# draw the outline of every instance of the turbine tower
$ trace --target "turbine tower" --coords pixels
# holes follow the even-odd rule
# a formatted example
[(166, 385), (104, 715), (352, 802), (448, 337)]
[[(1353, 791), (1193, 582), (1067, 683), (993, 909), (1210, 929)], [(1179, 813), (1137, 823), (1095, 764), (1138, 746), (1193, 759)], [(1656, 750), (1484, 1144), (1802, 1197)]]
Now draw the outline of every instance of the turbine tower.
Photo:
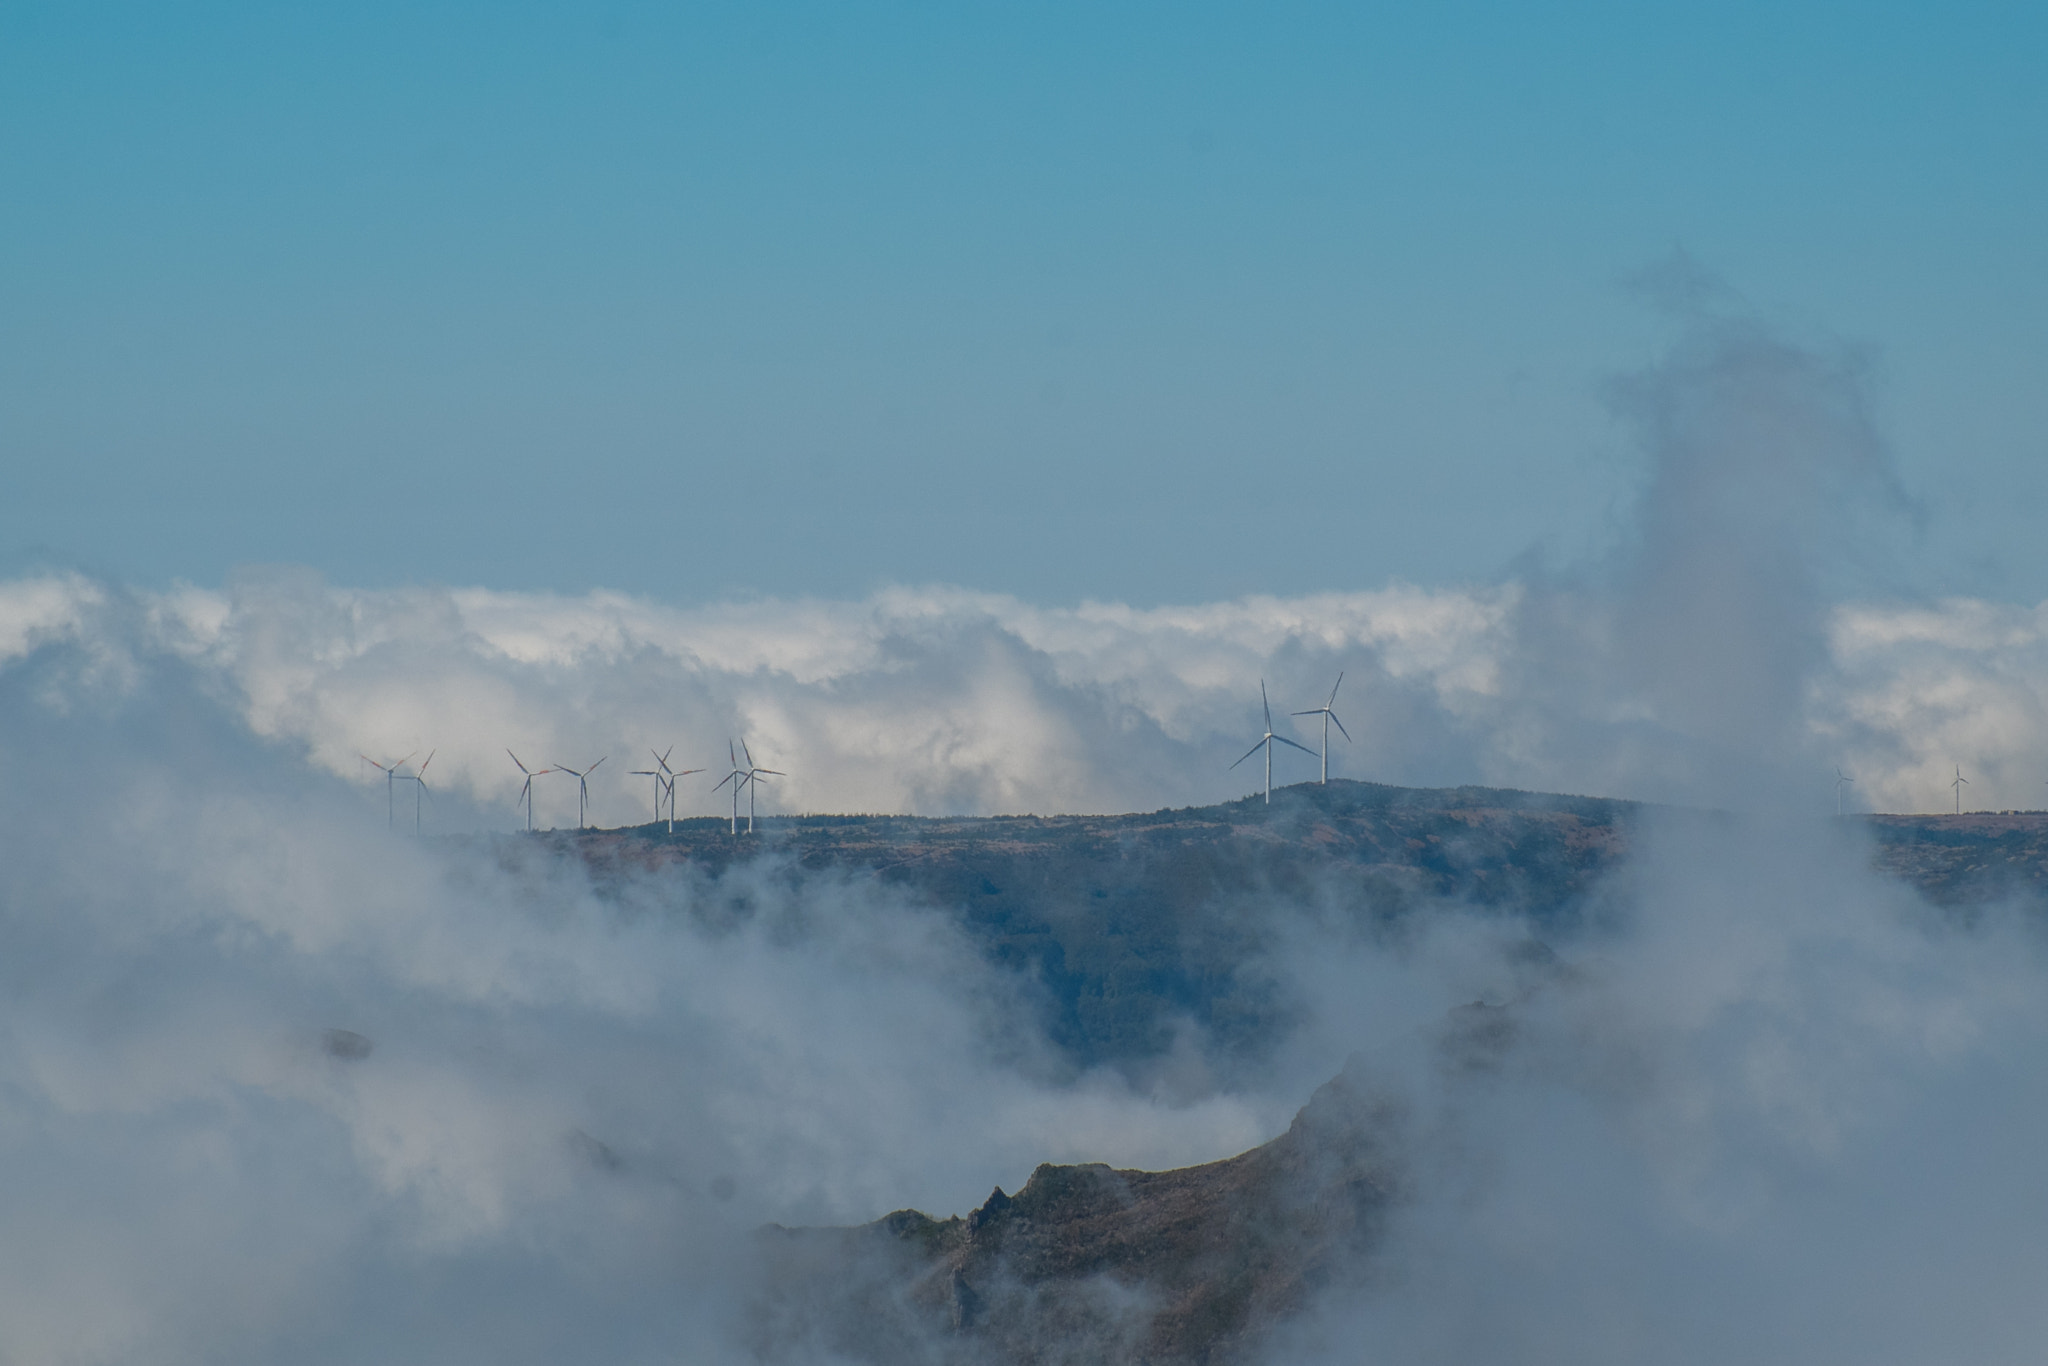
[(1351, 739), (1333, 710), (1334, 700), (1344, 675), (1341, 671), (1328, 700), (1323, 707), (1292, 713), (1293, 716), (1319, 715), (1323, 717), (1321, 759), (1321, 783), (1327, 785), (1328, 729), (1333, 720), (1348, 743)]
[(604, 756), (580, 771), (556, 763), (555, 768), (577, 777), (579, 781), (579, 830), (587, 828), (586, 818), (587, 812), (587, 777), (609, 756)]
[(535, 778), (555, 770), (547, 768), (537, 771), (528, 770), (524, 764), (508, 748), (506, 753), (526, 776), (519, 798), (526, 804), (528, 822), (527, 829), (530, 834), (533, 828), (533, 813), (532, 800), (533, 782)]
[(359, 757), (384, 773), (387, 778), (387, 829), (395, 829), (395, 782), (401, 775), (398, 771), (411, 759), (412, 753), (390, 764), (380, 763), (359, 752)]
[(1955, 790), (1955, 814), (1960, 815), (1960, 786), (1969, 784), (1969, 780), (1963, 778), (1957, 765), (1956, 770), (1956, 777), (1950, 786)]
[(1265, 720), (1265, 733), (1255, 745), (1229, 767), (1233, 769), (1259, 751), (1262, 746), (1265, 750), (1265, 802), (1270, 805), (1272, 781), (1272, 746), (1275, 741), (1286, 744), (1310, 754), (1314, 753), (1305, 746), (1274, 733), (1271, 722), (1270, 707), (1262, 679), (1261, 682), (1262, 707)]
[(754, 833), (755, 819), (755, 803), (759, 777), (765, 776), (787, 776), (782, 771), (770, 770), (756, 766), (743, 739), (740, 743), (741, 753), (746, 757), (748, 766), (746, 776), (749, 787), (749, 834)]

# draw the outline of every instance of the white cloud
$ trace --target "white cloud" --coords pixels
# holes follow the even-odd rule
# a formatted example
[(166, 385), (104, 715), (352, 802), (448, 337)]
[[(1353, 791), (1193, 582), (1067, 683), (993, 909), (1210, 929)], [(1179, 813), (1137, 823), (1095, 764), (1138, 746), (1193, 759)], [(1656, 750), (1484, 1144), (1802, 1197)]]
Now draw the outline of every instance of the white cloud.
[[(67, 687), (134, 687), (137, 663), (153, 652), (189, 661), (231, 698), (252, 734), (300, 749), (315, 768), (355, 782), (379, 780), (358, 758), (433, 753), (439, 791), (471, 799), (490, 821), (511, 826), (520, 778), (504, 749), (536, 765), (611, 757), (592, 782), (593, 822), (614, 825), (647, 819), (648, 790), (627, 772), (674, 745), (679, 766), (712, 770), (683, 786), (683, 810), (710, 815), (728, 738), (746, 738), (762, 764), (789, 772), (761, 794), (774, 810), (965, 812), (1146, 809), (1240, 796), (1255, 780), (1224, 768), (1256, 734), (1258, 683), (1266, 678), (1279, 714), (1319, 704), (1340, 669), (1347, 675), (1338, 706), (1357, 743), (1334, 742), (1333, 773), (1419, 786), (1472, 782), (1685, 800), (1726, 795), (1689, 789), (1686, 729), (1665, 698), (1579, 679), (1555, 660), (1572, 631), (1599, 629), (1592, 610), (1557, 592), (1404, 589), (1141, 610), (1098, 602), (1060, 610), (949, 589), (894, 589), (861, 601), (773, 601), (686, 610), (607, 593), (575, 598), (469, 590), (369, 592), (328, 587), (309, 574), (243, 577), (228, 590), (140, 594), (70, 577), (0, 583), (0, 643), (18, 655), (42, 641), (71, 640), (89, 656)], [(2048, 771), (2048, 711), (2036, 680), (2048, 675), (2048, 610), (1954, 599), (1934, 604), (1849, 603), (1830, 612), (1825, 656), (1807, 678), (1791, 771), (1818, 811), (1830, 806), (1834, 764), (1853, 773), (1857, 801), (1880, 809), (1935, 810), (1958, 762), (1979, 807), (2043, 806), (2039, 774)], [(574, 821), (574, 780), (556, 776), (539, 787), (542, 824)], [(1282, 782), (1312, 776), (1312, 761), (1289, 753), (1278, 762)]]

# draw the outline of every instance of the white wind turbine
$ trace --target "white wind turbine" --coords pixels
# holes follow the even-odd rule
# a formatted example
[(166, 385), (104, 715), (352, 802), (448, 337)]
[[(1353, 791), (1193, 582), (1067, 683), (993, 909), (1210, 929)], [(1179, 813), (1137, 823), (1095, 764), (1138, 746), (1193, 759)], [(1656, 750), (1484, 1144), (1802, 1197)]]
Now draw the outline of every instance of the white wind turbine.
[(1265, 733), (1255, 745), (1229, 767), (1233, 769), (1264, 747), (1266, 755), (1265, 762), (1265, 802), (1270, 805), (1272, 781), (1272, 745), (1276, 741), (1313, 754), (1307, 747), (1284, 737), (1280, 737), (1273, 731), (1269, 703), (1261, 680), (1262, 707), (1265, 721)]
[[(659, 767), (655, 770), (637, 770), (629, 771), (630, 776), (649, 776), (653, 781), (653, 820), (657, 822), (661, 820), (664, 798), (669, 786), (665, 776), (666, 770), (662, 762), (665, 756), (656, 754), (655, 759)], [(670, 827), (671, 834), (673, 822), (671, 818)]]
[(1960, 786), (1969, 784), (1969, 780), (1962, 777), (1958, 764), (1955, 771), (1956, 777), (1950, 786), (1955, 790), (1955, 814), (1960, 815)]
[(424, 773), (437, 751), (432, 751), (410, 777), (416, 783), (415, 801), (415, 835), (422, 833), (422, 796), (429, 792), (424, 780)]
[(533, 815), (532, 796), (534, 779), (555, 770), (547, 768), (537, 771), (528, 770), (524, 764), (508, 748), (506, 752), (526, 778), (519, 797), (526, 805), (528, 822), (527, 829), (530, 834), (533, 828)]
[(787, 776), (783, 772), (761, 768), (755, 765), (744, 739), (740, 743), (741, 753), (746, 757), (748, 766), (746, 776), (749, 787), (749, 834), (754, 833), (755, 817), (755, 804), (759, 778), (765, 776)]
[(669, 804), (668, 833), (672, 835), (676, 817), (677, 782), (680, 777), (704, 772), (704, 769), (688, 769), (677, 771), (669, 769), (666, 760), (666, 751), (657, 762), (666, 775)]
[(580, 771), (558, 763), (554, 767), (579, 779), (579, 830), (587, 828), (587, 777), (609, 756), (604, 756)]
[(395, 783), (401, 775), (399, 770), (412, 758), (412, 753), (390, 764), (380, 763), (359, 752), (359, 757), (384, 773), (387, 778), (387, 829), (395, 829)]
[(1341, 670), (1328, 700), (1323, 707), (1292, 713), (1293, 716), (1319, 715), (1323, 717), (1321, 759), (1321, 783), (1327, 785), (1328, 729), (1333, 720), (1348, 743), (1351, 739), (1333, 710), (1334, 700), (1344, 675)]
[(677, 778), (704, 771), (700, 769), (688, 769), (678, 772), (670, 769), (667, 762), (668, 756), (674, 750), (672, 745), (670, 750), (657, 754), (649, 749), (657, 765), (657, 770), (632, 770), (633, 776), (649, 776), (654, 779), (654, 820), (661, 821), (662, 803), (665, 793), (668, 805), (668, 833), (672, 835), (675, 821)]
[(1837, 785), (1838, 807), (1838, 817), (1844, 814), (1844, 798), (1846, 787), (1854, 784), (1854, 780), (1849, 777), (1837, 766), (1838, 778)]
[[(731, 794), (731, 818), (730, 831), (732, 835), (737, 836), (737, 798), (741, 789), (751, 780), (751, 774), (739, 766), (738, 757), (730, 740), (729, 751), (730, 772), (711, 790), (716, 791), (729, 783), (733, 784)], [(752, 809), (750, 805), (750, 832), (752, 823)]]

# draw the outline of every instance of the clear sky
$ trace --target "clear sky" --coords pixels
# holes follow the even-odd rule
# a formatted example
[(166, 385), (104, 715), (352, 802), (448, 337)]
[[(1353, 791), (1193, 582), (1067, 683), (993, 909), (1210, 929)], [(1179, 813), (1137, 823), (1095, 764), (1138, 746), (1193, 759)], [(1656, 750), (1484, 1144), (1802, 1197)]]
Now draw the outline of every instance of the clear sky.
[(240, 562), (302, 562), (343, 583), (623, 589), (681, 602), (757, 593), (847, 595), (887, 582), (952, 582), (1054, 603), (1094, 596), (1142, 603), (1494, 577), (1532, 545), (1566, 556), (1601, 537), (1636, 474), (1602, 385), (1655, 359), (1668, 325), (1626, 282), (1679, 251), (1725, 279), (1771, 324), (1807, 343), (1857, 347), (1906, 482), (1928, 509), (1916, 587), (2048, 597), (2048, 98), (2048, 9), (2036, 4), (1004, 5), (520, 3), (142, 4), (0, 0), (0, 570), (63, 562), (144, 583), (217, 582)]

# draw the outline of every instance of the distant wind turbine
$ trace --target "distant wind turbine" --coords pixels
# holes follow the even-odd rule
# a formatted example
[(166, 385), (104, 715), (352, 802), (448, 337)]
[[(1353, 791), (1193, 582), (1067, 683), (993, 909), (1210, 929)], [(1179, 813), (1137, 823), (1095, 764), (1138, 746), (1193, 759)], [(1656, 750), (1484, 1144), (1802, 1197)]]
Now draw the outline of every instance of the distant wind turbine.
[(609, 756), (604, 756), (580, 771), (558, 763), (554, 767), (579, 779), (579, 830), (587, 828), (587, 777)]
[(1956, 767), (1956, 776), (1951, 785), (1955, 792), (1955, 814), (1960, 815), (1960, 786), (1969, 784), (1969, 780), (1961, 776), (1959, 766)]
[(411, 759), (412, 753), (390, 764), (380, 763), (364, 754), (359, 754), (364, 761), (384, 772), (387, 778), (387, 829), (395, 829), (395, 782), (401, 776), (399, 770)]
[(780, 771), (770, 770), (756, 766), (743, 739), (740, 743), (741, 752), (745, 757), (748, 763), (747, 778), (749, 785), (749, 834), (754, 833), (755, 817), (755, 804), (759, 778), (765, 776), (787, 776)]
[(1333, 710), (1334, 700), (1344, 675), (1341, 670), (1329, 698), (1324, 707), (1291, 713), (1292, 716), (1322, 715), (1321, 783), (1327, 785), (1328, 729), (1333, 720), (1348, 743), (1351, 739)]
[[(733, 784), (731, 794), (731, 818), (730, 831), (732, 835), (737, 836), (737, 798), (741, 788), (751, 781), (751, 775), (739, 766), (738, 757), (730, 740), (729, 751), (730, 772), (711, 790), (716, 791), (729, 783)], [(750, 805), (750, 832), (752, 823), (752, 809)]]
[(1844, 795), (1847, 786), (1853, 785), (1854, 780), (1848, 777), (1838, 766), (1837, 770), (1838, 776), (1837, 786), (1838, 804), (1838, 816), (1844, 815)]
[[(630, 776), (648, 776), (653, 779), (653, 820), (657, 822), (661, 819), (664, 797), (668, 788), (664, 768), (654, 770), (629, 770)], [(656, 755), (656, 762), (660, 764), (664, 756)]]
[(538, 771), (529, 770), (508, 748), (506, 753), (526, 776), (519, 798), (524, 801), (527, 809), (528, 831), (533, 830), (533, 807), (532, 802), (533, 782), (536, 777), (546, 775), (554, 770), (546, 768)]
[(416, 784), (415, 803), (415, 835), (422, 833), (422, 818), (421, 801), (423, 794), (428, 794), (428, 788), (424, 780), (424, 773), (437, 751), (431, 751), (411, 777)]
[(675, 821), (677, 778), (704, 771), (700, 769), (688, 769), (678, 772), (670, 769), (666, 759), (673, 750), (673, 745), (670, 750), (658, 753), (650, 750), (658, 769), (632, 771), (633, 776), (650, 776), (654, 781), (654, 820), (662, 820), (662, 804), (665, 795), (668, 809), (668, 833), (672, 835)]
[(671, 770), (667, 763), (667, 751), (657, 759), (658, 766), (666, 775), (669, 804), (668, 833), (672, 835), (676, 816), (677, 781), (680, 777), (703, 772), (703, 769), (687, 769), (679, 771)]
[(1315, 752), (1294, 741), (1277, 735), (1273, 730), (1269, 706), (1264, 685), (1261, 679), (1262, 706), (1265, 722), (1265, 733), (1255, 745), (1229, 767), (1233, 769), (1264, 747), (1266, 753), (1265, 762), (1265, 802), (1270, 805), (1272, 783), (1272, 746), (1275, 741), (1286, 744), (1310, 754)]

